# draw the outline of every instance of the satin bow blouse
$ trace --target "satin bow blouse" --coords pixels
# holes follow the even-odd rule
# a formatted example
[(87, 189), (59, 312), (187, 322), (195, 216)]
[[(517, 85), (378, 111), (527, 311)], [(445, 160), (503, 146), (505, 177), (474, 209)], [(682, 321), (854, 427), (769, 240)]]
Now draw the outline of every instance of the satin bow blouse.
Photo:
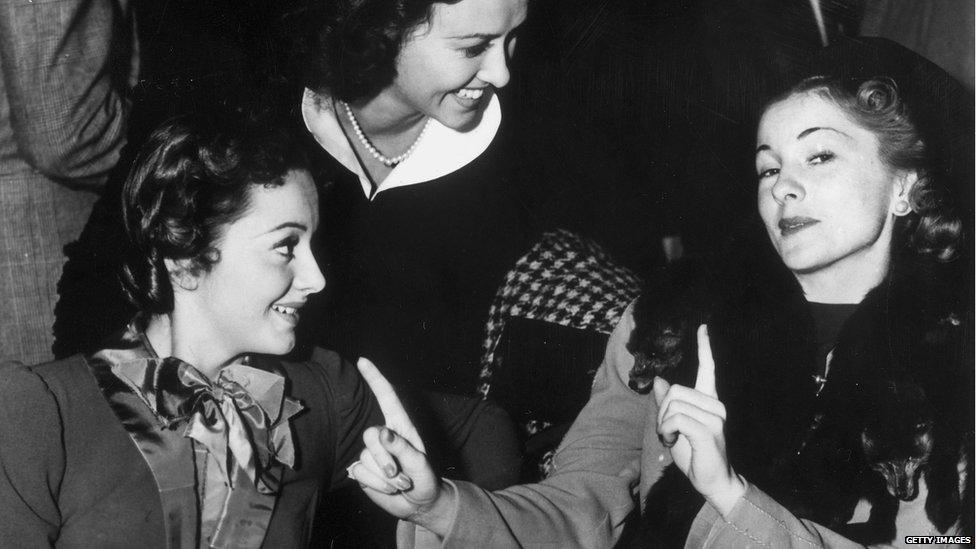
[[(288, 420), (303, 409), (300, 403), (285, 396), (285, 379), (282, 375), (249, 366), (247, 357), (222, 368), (215, 380), (209, 379), (193, 366), (175, 357), (158, 357), (146, 337), (132, 322), (115, 348), (102, 350), (92, 357), (109, 366), (111, 371), (146, 406), (141, 410), (130, 408), (128, 415), (143, 416), (143, 421), (125, 425), (149, 464), (163, 493), (172, 476), (186, 476), (173, 470), (191, 468), (199, 503), (198, 520), (201, 546), (249, 546), (248, 540), (260, 541), (263, 537), (280, 483), (282, 466), (293, 467), (295, 459), (294, 445)], [(174, 449), (181, 445), (164, 442), (174, 437), (191, 440), (192, 452)]]

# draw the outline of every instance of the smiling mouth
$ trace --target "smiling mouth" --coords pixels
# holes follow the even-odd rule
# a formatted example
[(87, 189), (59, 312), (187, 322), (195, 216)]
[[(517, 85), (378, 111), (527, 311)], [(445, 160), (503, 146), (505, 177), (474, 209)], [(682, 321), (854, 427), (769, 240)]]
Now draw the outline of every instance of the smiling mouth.
[(819, 220), (806, 217), (788, 217), (780, 220), (778, 224), (782, 236), (789, 236), (805, 229), (819, 223)]
[(476, 101), (482, 98), (487, 88), (460, 88), (453, 93), (457, 96), (462, 99), (472, 101)]
[(276, 304), (272, 305), (272, 309), (293, 324), (297, 324), (299, 317), (299, 309), (302, 305), (297, 303), (288, 305), (282, 304)]

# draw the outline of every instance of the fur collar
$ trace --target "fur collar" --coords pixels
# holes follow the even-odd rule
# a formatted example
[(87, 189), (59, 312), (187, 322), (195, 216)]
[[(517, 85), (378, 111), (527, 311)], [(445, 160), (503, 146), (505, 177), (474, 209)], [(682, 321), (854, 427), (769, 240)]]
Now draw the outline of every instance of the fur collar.
[(721, 273), (721, 282), (711, 281), (718, 292), (710, 328), (716, 363), (719, 394), (729, 411), (726, 429), (730, 461), (737, 470), (776, 499), (796, 510), (818, 507), (817, 501), (838, 502), (847, 492), (854, 502), (868, 477), (861, 449), (861, 434), (883, 396), (898, 386), (920, 386), (938, 426), (938, 441), (949, 441), (942, 452), (957, 457), (959, 440), (971, 439), (973, 388), (971, 308), (931, 265), (901, 265), (864, 299), (842, 328), (833, 351), (826, 383), (818, 396), (814, 375), (823, 372), (823, 362), (818, 353), (811, 309), (795, 280), (776, 258), (749, 258), (750, 265), (766, 265), (766, 269), (746, 269), (742, 262), (712, 272)]
[[(691, 348), (684, 348), (683, 356), (694, 355), (694, 325), (707, 321), (716, 367), (717, 390), (727, 410), (726, 439), (729, 459), (736, 471), (802, 518), (843, 530), (858, 500), (869, 495), (883, 504), (893, 500), (885, 497), (885, 483), (871, 469), (864, 437), (875, 424), (916, 441), (916, 416), (935, 424), (926, 475), (929, 492), (925, 511), (942, 532), (972, 503), (971, 472), (960, 504), (959, 456), (972, 456), (973, 345), (971, 304), (963, 278), (948, 276), (941, 266), (899, 261), (891, 274), (856, 307), (837, 335), (825, 385), (815, 382), (814, 375), (823, 374), (825, 362), (818, 347), (812, 311), (794, 277), (768, 246), (739, 246), (735, 253), (718, 261), (708, 260), (681, 265), (653, 281), (634, 309), (636, 325), (627, 348), (641, 356), (663, 356), (653, 336), (667, 326), (679, 326)], [(645, 533), (651, 539), (684, 540), (691, 519), (702, 501), (679, 472), (669, 471), (652, 487), (646, 502)], [(681, 359), (680, 365), (666, 375), (672, 382), (687, 384), (695, 378), (695, 360)], [(632, 386), (647, 386), (646, 374), (636, 366), (631, 375)], [(895, 535), (872, 524), (872, 536)]]

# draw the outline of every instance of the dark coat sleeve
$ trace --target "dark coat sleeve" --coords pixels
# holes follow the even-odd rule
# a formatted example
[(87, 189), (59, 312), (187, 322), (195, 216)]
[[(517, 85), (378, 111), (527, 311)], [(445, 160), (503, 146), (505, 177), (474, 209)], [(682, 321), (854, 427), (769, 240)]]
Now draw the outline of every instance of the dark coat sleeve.
[(346, 472), (346, 467), (358, 459), (359, 453), (363, 449), (362, 434), (367, 427), (384, 424), (383, 416), (373, 394), (360, 375), (355, 365), (341, 358), (334, 352), (316, 348), (311, 361), (319, 366), (318, 370), (324, 377), (333, 414), (334, 442), (334, 468), (327, 489), (331, 491), (349, 482)]
[(50, 546), (58, 537), (61, 521), (57, 498), (65, 467), (61, 417), (56, 399), (43, 381), (28, 367), (17, 365), (0, 365), (0, 547), (35, 547)]
[(315, 348), (310, 360), (292, 366), (288, 373), (292, 384), (292, 395), (301, 401), (308, 411), (308, 415), (296, 416), (296, 430), (300, 449), (299, 458), (305, 460), (304, 471), (297, 474), (315, 475), (315, 485), (321, 492), (313, 520), (312, 547), (394, 547), (395, 520), (370, 502), (361, 489), (347, 477), (346, 467), (357, 460), (363, 448), (362, 433), (369, 426), (383, 424), (383, 417), (374, 397), (353, 363), (344, 360), (335, 352)]

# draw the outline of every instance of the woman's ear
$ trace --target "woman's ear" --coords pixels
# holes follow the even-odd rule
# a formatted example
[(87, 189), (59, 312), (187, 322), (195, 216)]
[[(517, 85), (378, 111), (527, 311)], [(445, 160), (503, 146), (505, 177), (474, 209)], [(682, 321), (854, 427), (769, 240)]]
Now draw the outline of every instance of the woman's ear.
[(198, 282), (197, 278), (193, 273), (193, 269), (190, 264), (190, 260), (186, 259), (173, 260), (169, 258), (165, 258), (164, 263), (169, 275), (170, 280), (176, 290), (177, 288), (188, 291), (196, 290)]
[(898, 181), (899, 197), (903, 199), (908, 200), (913, 189), (919, 180), (919, 173), (915, 170), (904, 170), (899, 176)]
[(919, 179), (917, 170), (907, 170), (899, 172), (894, 183), (891, 211), (893, 215), (900, 217), (907, 215), (912, 211), (911, 199), (910, 199), (912, 191)]

